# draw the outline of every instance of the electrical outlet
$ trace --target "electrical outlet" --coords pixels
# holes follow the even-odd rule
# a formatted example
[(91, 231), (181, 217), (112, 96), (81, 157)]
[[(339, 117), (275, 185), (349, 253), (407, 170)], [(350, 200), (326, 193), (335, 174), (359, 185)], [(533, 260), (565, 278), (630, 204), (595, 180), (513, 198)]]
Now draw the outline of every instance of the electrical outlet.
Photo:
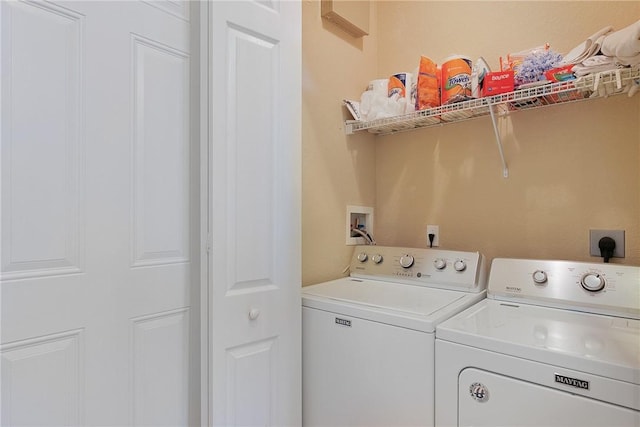
[[(439, 226), (437, 225), (427, 225), (427, 230), (426, 234), (427, 240), (427, 247), (433, 246), (434, 247), (438, 247), (439, 245)], [(432, 244), (429, 239), (429, 234), (434, 234), (434, 238)]]
[(599, 242), (602, 237), (609, 237), (615, 240), (616, 244), (613, 254), (614, 258), (625, 258), (625, 230), (590, 230), (590, 256), (602, 257), (599, 247)]

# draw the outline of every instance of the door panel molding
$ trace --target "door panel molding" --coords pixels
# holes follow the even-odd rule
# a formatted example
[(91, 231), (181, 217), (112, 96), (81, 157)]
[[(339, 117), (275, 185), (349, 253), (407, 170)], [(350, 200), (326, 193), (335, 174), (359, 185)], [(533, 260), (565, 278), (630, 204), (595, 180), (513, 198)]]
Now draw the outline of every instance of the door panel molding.
[[(2, 266), (1, 279), (6, 280), (79, 273), (84, 270), (84, 197), (83, 192), (84, 172), (84, 92), (83, 59), (84, 17), (72, 10), (47, 3), (8, 2), (2, 5), (2, 109), (5, 123), (2, 127)], [(43, 31), (47, 32), (47, 38), (33, 36)], [(33, 203), (38, 203), (47, 208), (33, 209)]]
[[(229, 425), (247, 426), (252, 425), (260, 425), (265, 426), (274, 425), (273, 414), (271, 410), (273, 406), (273, 400), (277, 394), (276, 379), (277, 367), (276, 363), (278, 356), (277, 336), (235, 347), (227, 350), (227, 409)], [(247, 408), (252, 408), (248, 412)]]
[(85, 375), (83, 366), (84, 348), (83, 337), (84, 329), (77, 329), (0, 345), (0, 351), (2, 362), (2, 392), (3, 400), (1, 425), (49, 425), (82, 426), (83, 405), (82, 394)]
[(179, 309), (162, 312), (131, 319), (131, 361), (132, 395), (133, 399), (131, 424), (135, 426), (168, 425), (189, 425), (188, 400), (189, 375), (190, 367), (189, 359), (190, 337), (189, 331), (190, 323), (190, 308)]
[(189, 262), (189, 252), (190, 220), (189, 216), (190, 196), (190, 142), (189, 119), (189, 81), (189, 54), (133, 33), (132, 38), (132, 97), (133, 149), (132, 171), (133, 263), (133, 267)]

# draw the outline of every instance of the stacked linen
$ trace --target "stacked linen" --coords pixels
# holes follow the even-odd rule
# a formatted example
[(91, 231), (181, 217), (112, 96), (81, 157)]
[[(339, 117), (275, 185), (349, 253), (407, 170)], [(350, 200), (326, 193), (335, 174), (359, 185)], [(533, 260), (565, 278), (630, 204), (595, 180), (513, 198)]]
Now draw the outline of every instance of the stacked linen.
[(630, 98), (640, 89), (640, 79), (627, 80), (623, 83), (620, 76), (621, 68), (640, 67), (640, 21), (639, 21), (619, 31), (608, 33), (602, 37), (600, 50), (600, 54), (592, 56), (573, 66), (572, 70), (578, 79), (589, 74), (593, 74), (593, 92), (591, 97), (603, 97), (620, 92), (627, 93)]
[(581, 62), (573, 66), (572, 70), (576, 77), (584, 76), (588, 74), (612, 70), (618, 68), (615, 58), (599, 54), (585, 59)]
[(603, 28), (595, 33), (573, 49), (563, 58), (561, 65), (576, 65), (581, 74), (586, 74), (590, 72), (598, 72), (608, 65), (609, 69), (613, 69), (626, 66), (632, 66), (640, 64), (640, 20), (623, 29), (614, 32), (613, 27), (609, 26)]
[[(627, 67), (640, 67), (640, 20), (621, 30), (615, 32), (611, 26), (604, 27), (568, 53), (563, 59), (562, 64), (569, 66), (574, 65), (571, 69), (574, 75), (579, 79), (593, 73), (595, 77), (592, 96), (606, 96), (612, 93), (627, 92), (630, 97), (640, 89), (640, 82), (636, 80), (627, 81), (623, 88), (619, 81), (620, 69)], [(599, 85), (600, 76), (615, 71), (617, 77), (617, 84), (609, 83)]]
[(595, 33), (573, 49), (563, 58), (561, 65), (578, 64), (599, 53), (603, 41), (606, 35), (613, 31), (613, 26), (607, 26)]
[(640, 20), (621, 30), (609, 34), (604, 37), (602, 42), (601, 49), (602, 54), (610, 57), (614, 57), (620, 65), (632, 66), (640, 64)]

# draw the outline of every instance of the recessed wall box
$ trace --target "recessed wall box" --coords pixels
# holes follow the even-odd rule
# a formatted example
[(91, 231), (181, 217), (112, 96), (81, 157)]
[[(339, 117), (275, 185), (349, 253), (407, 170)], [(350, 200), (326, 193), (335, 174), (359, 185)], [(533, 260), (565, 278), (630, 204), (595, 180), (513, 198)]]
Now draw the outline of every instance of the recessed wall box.
[(373, 207), (368, 207), (348, 205), (346, 209), (346, 245), (365, 245), (367, 242), (364, 237), (359, 236), (357, 232), (353, 232), (354, 228), (373, 235)]
[(355, 37), (361, 37), (369, 34), (369, 13), (370, 5), (369, 0), (364, 1), (360, 0), (355, 1), (335, 0), (321, 0), (321, 16), (339, 26), (350, 34)]

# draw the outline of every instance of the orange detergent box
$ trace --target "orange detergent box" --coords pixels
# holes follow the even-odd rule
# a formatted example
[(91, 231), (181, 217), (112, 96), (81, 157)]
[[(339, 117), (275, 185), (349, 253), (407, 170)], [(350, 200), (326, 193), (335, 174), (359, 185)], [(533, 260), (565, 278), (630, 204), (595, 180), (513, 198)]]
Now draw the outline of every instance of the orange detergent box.
[(514, 89), (514, 73), (513, 69), (508, 71), (490, 72), (486, 74), (483, 81), (482, 94), (483, 97), (496, 95), (503, 93), (512, 92)]

